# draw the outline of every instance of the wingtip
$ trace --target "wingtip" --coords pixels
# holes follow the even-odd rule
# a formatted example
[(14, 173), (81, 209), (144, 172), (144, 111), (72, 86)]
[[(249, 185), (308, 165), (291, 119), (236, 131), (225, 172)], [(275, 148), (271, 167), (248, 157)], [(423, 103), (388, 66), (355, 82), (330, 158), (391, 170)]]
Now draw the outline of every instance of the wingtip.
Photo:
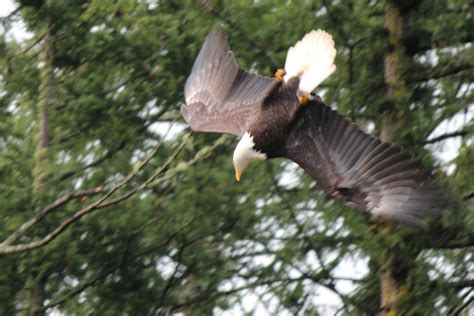
[(206, 37), (206, 41), (210, 41), (213, 40), (219, 42), (223, 42), (227, 43), (228, 41), (228, 36), (226, 32), (224, 31), (222, 27), (218, 25), (214, 25)]
[(186, 104), (182, 104), (180, 110), (182, 115), (185, 121), (189, 124), (189, 113), (187, 107), (187, 105)]
[(213, 36), (222, 37), (226, 37), (227, 35), (220, 26), (214, 26), (208, 34), (207, 37), (215, 37)]

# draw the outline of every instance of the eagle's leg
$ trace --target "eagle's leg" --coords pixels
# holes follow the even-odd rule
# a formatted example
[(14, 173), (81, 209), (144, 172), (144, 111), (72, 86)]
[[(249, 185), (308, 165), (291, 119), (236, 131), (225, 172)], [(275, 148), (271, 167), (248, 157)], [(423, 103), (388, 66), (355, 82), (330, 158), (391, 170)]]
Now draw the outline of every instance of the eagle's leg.
[(300, 105), (305, 106), (303, 105), (309, 104), (307, 103), (311, 100), (311, 96), (308, 93), (304, 92), (298, 90), (297, 94), (297, 98)]
[(305, 105), (309, 102), (310, 99), (308, 95), (306, 94), (302, 94), (304, 95), (298, 96), (298, 100), (300, 104), (300, 105), (304, 106)]
[(275, 79), (280, 82), (284, 81), (283, 80), (283, 78), (286, 73), (284, 69), (281, 68), (279, 69), (275, 72)]

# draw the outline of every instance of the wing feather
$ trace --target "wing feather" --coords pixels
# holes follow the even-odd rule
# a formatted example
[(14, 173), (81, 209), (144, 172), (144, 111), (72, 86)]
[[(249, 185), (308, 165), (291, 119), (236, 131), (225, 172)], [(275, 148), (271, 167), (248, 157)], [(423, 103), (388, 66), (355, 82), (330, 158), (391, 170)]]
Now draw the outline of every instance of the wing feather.
[(196, 131), (230, 133), (240, 136), (246, 131), (256, 113), (260, 110), (260, 106), (264, 100), (279, 83), (275, 80), (244, 71), (238, 68), (234, 55), (229, 49), (225, 33), (216, 29), (209, 33), (193, 66), (192, 71), (186, 82), (184, 91), (186, 104), (181, 107), (181, 111), (185, 120)]
[(324, 191), (351, 206), (379, 215), (389, 216), (399, 221), (412, 224), (422, 224), (421, 218), (425, 216), (438, 216), (448, 204), (447, 195), (440, 189), (433, 187), (429, 179), (418, 161), (407, 152), (395, 145), (381, 141), (365, 133), (354, 123), (344, 118), (321, 102), (314, 102), (299, 110), (303, 112), (295, 119), (302, 121), (294, 123), (287, 139), (287, 157), (300, 165), (315, 179)]

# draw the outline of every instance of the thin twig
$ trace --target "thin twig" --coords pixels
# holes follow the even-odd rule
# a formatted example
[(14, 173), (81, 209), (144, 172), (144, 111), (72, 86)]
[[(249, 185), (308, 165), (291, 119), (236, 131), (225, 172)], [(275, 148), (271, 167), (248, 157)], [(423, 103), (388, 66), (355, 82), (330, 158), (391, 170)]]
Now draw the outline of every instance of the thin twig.
[(11, 18), (12, 20), (12, 17), (19, 13), (19, 12), (23, 7), (23, 5), (20, 5), (8, 15), (0, 18), (0, 23), (4, 23), (2, 24), (8, 23)]
[(103, 190), (100, 186), (95, 188), (76, 192), (71, 192), (58, 199), (51, 204), (45, 207), (29, 220), (21, 225), (18, 229), (7, 238), (0, 246), (1, 247), (7, 246), (13, 243), (19, 238), (32, 226), (38, 223), (43, 219), (50, 213), (74, 199), (78, 199), (87, 196), (98, 194), (103, 192)]
[(466, 200), (473, 199), (474, 197), (474, 192), (472, 192), (468, 194), (463, 197), (463, 201), (468, 201)]
[(411, 76), (407, 78), (407, 82), (411, 83), (420, 82), (426, 81), (434, 79), (439, 79), (457, 74), (474, 67), (474, 63), (466, 63), (468, 64), (452, 65), (446, 65), (440, 66), (436, 68), (432, 68), (428, 73), (418, 72)]
[(447, 315), (451, 316), (455, 316), (458, 315), (465, 309), (473, 302), (474, 302), (474, 293), (473, 295), (463, 303), (457, 307), (450, 313)]
[(96, 166), (102, 163), (112, 157), (126, 146), (126, 143), (123, 139), (118, 145), (111, 149), (106, 151), (105, 154), (88, 164), (75, 170), (68, 171), (64, 173), (59, 176), (59, 181), (62, 181), (76, 174), (77, 173)]
[(445, 140), (449, 138), (457, 137), (461, 137), (465, 136), (469, 134), (468, 131), (464, 130), (460, 130), (462, 131), (451, 132), (453, 133), (447, 133), (431, 139), (429, 139), (423, 142), (423, 144), (431, 144)]
[(92, 285), (111, 274), (121, 267), (126, 261), (132, 240), (137, 234), (133, 234), (126, 240), (125, 247), (120, 261), (110, 268), (97, 274), (97, 275), (86, 282), (75, 287), (70, 290), (42, 308), (44, 311), (50, 308), (60, 304), (83, 291), (85, 289)]

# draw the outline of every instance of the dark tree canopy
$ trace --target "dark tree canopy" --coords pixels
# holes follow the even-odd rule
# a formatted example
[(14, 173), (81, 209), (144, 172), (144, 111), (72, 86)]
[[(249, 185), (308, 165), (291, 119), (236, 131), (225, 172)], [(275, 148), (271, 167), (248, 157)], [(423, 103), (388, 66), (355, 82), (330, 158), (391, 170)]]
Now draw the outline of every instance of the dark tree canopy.
[[(23, 1), (15, 2), (17, 9), (0, 20), (3, 30), (0, 47), (0, 315), (45, 315), (57, 312), (67, 315), (154, 315), (181, 313), (188, 315), (232, 314), (285, 315), (470, 315), (474, 310), (474, 163), (473, 142), (474, 122), (473, 4), (463, 0), (407, 1), (344, 1), (324, 0), (296, 1), (201, 0), (119, 1)], [(317, 193), (313, 179), (285, 159), (251, 165), (243, 181), (235, 183), (231, 157), (237, 138), (213, 134), (191, 133), (180, 116), (185, 81), (206, 35), (216, 24), (227, 32), (239, 66), (269, 77), (284, 64), (287, 49), (308, 31), (320, 28), (333, 35), (338, 53), (336, 59), (337, 70), (317, 91), (326, 104), (352, 119), (371, 134), (396, 143), (415, 154), (428, 169), (436, 171), (438, 184), (448, 189), (455, 202), (441, 219), (430, 221), (427, 230), (401, 226), (389, 221), (373, 220)], [(25, 24), (32, 37), (21, 41), (11, 37), (20, 21)]]

